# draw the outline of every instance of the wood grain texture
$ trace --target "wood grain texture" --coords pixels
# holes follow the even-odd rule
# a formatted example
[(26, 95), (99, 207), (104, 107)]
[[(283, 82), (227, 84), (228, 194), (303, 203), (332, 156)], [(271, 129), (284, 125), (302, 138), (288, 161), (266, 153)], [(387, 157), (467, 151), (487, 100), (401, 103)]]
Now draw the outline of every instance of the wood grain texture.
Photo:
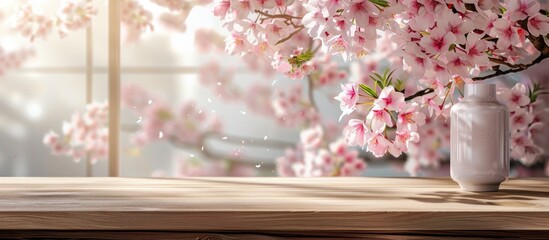
[(331, 231), (356, 232), (379, 231), (469, 231), (473, 230), (492, 231), (502, 230), (511, 231), (535, 230), (540, 231), (549, 231), (549, 179), (531, 179), (509, 180), (503, 184), (500, 192), (488, 193), (473, 193), (461, 192), (456, 184), (448, 179), (370, 178), (199, 178), (173, 179), (101, 178), (0, 178), (0, 230), (84, 230), (121, 231), (189, 231), (198, 232), (249, 231), (258, 232), (273, 231), (296, 232)]
[(405, 232), (383, 231), (355, 232), (210, 232), (206, 233), (202, 232), (184, 232), (170, 231), (166, 232), (152, 231), (41, 231), (2, 231), (0, 234), (0, 239), (99, 239), (122, 240), (148, 239), (167, 240), (239, 240), (243, 239), (250, 240), (315, 240), (354, 239), (383, 240), (427, 240), (442, 239), (446, 240), (479, 239), (527, 239), (546, 240), (549, 235), (549, 231), (444, 231), (440, 232), (434, 231), (411, 231)]

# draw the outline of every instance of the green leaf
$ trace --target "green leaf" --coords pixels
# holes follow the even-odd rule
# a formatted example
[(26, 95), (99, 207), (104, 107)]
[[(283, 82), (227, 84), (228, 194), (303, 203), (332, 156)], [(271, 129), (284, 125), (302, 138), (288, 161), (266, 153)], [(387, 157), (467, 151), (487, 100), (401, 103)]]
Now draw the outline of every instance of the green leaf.
[(397, 91), (402, 92), (403, 92), (404, 88), (405, 88), (404, 83), (405, 82), (399, 79), (396, 80), (395, 88)]
[(390, 85), (392, 85), (393, 81), (392, 76), (394, 73), (396, 69), (393, 69), (388, 75), (387, 77), (388, 81), (388, 85), (387, 83), (388, 87)]
[(500, 11), (503, 15), (507, 10), (507, 9), (503, 7), (500, 7)]
[(388, 1), (384, 0), (370, 0), (368, 1), (380, 7), (389, 7), (389, 5)]
[(368, 86), (364, 84), (359, 84), (360, 88), (367, 94), (374, 98), (377, 98), (378, 96), (376, 92), (371, 88)]
[(308, 50), (296, 56), (294, 56), (288, 59), (288, 62), (294, 67), (299, 67), (312, 59), (314, 55), (312, 51)]
[(542, 86), (538, 83), (534, 83), (532, 87), (529, 86), (528, 89), (528, 94), (531, 103), (535, 102), (539, 96), (540, 95), (549, 94), (549, 91)]

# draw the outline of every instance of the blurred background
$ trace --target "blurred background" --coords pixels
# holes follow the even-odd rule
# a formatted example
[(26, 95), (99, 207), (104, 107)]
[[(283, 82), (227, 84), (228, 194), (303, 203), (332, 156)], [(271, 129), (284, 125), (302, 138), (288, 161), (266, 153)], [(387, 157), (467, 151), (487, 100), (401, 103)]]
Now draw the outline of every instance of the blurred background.
[[(130, 1), (137, 3), (150, 14), (141, 28), (124, 21), (122, 27), (121, 72), (122, 87), (121, 152), (121, 176), (135, 177), (230, 176), (278, 176), (281, 170), (276, 168), (276, 159), (284, 155), (300, 141), (300, 132), (308, 118), (306, 110), (282, 107), (286, 104), (297, 106), (312, 93), (320, 118), (327, 130), (340, 134), (338, 102), (332, 99), (340, 90), (340, 84), (355, 76), (358, 69), (378, 68), (379, 59), (366, 59), (360, 62), (346, 63), (336, 57), (320, 64), (333, 66), (341, 76), (330, 82), (317, 85), (309, 84), (304, 80), (291, 80), (274, 72), (270, 64), (259, 59), (225, 55), (224, 40), (227, 35), (218, 19), (211, 14), (211, 4), (201, 2), (174, 10), (156, 1)], [(75, 157), (70, 153), (54, 154), (50, 145), (44, 143), (46, 134), (52, 131), (62, 135), (64, 122), (70, 122), (72, 114), (86, 114), (87, 94), (91, 94), (94, 103), (106, 103), (108, 94), (108, 32), (107, 1), (99, 0), (91, 1), (98, 11), (91, 21), (91, 31), (85, 27), (68, 32), (64, 38), (55, 33), (32, 41), (12, 28), (12, 15), (27, 3), (42, 11), (44, 15), (56, 15), (63, 1), (35, 1), (3, 0), (0, 4), (0, 46), (4, 55), (15, 54), (10, 58), (4, 57), (0, 75), (0, 176), (107, 176), (107, 158), (101, 157), (94, 159), (90, 156)], [(405, 169), (405, 157), (378, 159), (359, 151), (369, 166), (359, 175), (370, 176), (411, 176)], [(502, 80), (511, 83), (527, 78), (546, 85), (549, 74), (549, 62), (544, 62), (523, 73), (511, 75)], [(548, 173), (545, 153), (533, 166), (514, 165), (512, 176), (544, 176)], [(439, 164), (421, 169), (418, 176), (448, 176), (449, 167), (447, 159), (442, 159)], [(151, 112), (161, 108), (171, 112), (165, 117), (177, 119), (174, 125), (159, 126), (151, 117)], [(86, 61), (90, 48), (92, 56), (92, 89), (87, 88), (86, 68), (90, 66)], [(548, 153), (549, 147), (546, 140), (542, 148)], [(441, 156), (447, 156), (447, 150), (440, 149)], [(173, 136), (177, 130), (186, 136)], [(139, 6), (127, 6), (139, 10)]]

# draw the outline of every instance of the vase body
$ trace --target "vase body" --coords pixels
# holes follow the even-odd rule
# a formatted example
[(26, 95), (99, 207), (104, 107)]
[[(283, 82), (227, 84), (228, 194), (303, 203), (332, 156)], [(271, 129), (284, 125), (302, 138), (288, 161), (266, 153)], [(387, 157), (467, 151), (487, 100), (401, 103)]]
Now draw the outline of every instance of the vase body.
[(465, 86), (465, 94), (463, 100), (459, 103), (454, 105), (451, 110), (451, 163), (450, 170), (452, 179), (458, 183), (463, 191), (497, 191), (501, 182), (507, 180), (509, 173), (509, 112), (506, 106), (496, 100), (496, 89), (495, 84), (472, 83)]

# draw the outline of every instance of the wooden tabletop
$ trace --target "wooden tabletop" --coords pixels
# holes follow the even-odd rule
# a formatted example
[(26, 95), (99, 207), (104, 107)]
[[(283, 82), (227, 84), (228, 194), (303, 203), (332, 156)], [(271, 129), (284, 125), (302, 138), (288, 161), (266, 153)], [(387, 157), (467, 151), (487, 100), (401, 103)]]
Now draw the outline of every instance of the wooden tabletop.
[(506, 181), (499, 192), (487, 193), (463, 193), (451, 179), (376, 178), (196, 178), (174, 179), (114, 178), (0, 178), (0, 230), (108, 230), (233, 231), (257, 230), (270, 231), (305, 231), (322, 230), (345, 231), (392, 230), (549, 230), (549, 179), (519, 179)]

